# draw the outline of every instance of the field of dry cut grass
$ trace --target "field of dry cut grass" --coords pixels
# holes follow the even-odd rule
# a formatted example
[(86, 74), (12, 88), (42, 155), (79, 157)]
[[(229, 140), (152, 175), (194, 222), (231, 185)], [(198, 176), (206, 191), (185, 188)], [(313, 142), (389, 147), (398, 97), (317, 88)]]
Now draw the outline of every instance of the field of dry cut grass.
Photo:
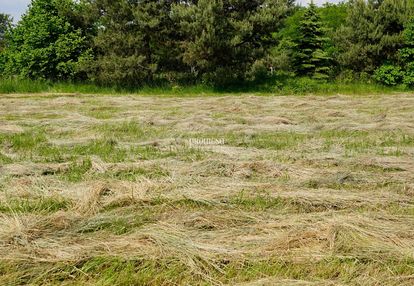
[(181, 98), (94, 95), (48, 94), (0, 95), (0, 285), (400, 285), (414, 285), (414, 95), (354, 96), (259, 97), (255, 95)]

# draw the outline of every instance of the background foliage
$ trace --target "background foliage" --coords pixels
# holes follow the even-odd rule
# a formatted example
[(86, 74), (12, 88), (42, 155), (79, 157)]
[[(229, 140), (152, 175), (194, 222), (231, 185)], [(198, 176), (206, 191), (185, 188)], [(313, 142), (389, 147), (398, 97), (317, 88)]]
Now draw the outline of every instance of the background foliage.
[(14, 27), (9, 16), (0, 13), (0, 72), (3, 78), (12, 77), (58, 81), (80, 81), (115, 86), (133, 87), (156, 84), (206, 84), (214, 86), (231, 86), (249, 83), (272, 82), (276, 87), (296, 77), (307, 77), (317, 81), (368, 82), (373, 80), (389, 86), (401, 85), (414, 87), (414, 0), (351, 0), (338, 4), (327, 4), (322, 7), (311, 5), (307, 8), (296, 6), (292, 0), (186, 0), (135, 1), (131, 0), (33, 0), (28, 11)]

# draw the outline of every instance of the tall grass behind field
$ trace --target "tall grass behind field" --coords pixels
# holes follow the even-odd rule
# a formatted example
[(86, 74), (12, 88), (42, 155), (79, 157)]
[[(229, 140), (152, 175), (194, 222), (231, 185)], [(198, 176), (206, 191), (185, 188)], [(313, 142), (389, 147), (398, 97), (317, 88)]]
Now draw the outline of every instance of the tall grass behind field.
[(174, 96), (198, 94), (212, 94), (218, 92), (213, 88), (200, 85), (196, 85), (183, 87), (171, 85), (158, 85), (139, 87), (102, 86), (91, 83), (80, 83), (60, 82), (40, 81), (25, 79), (0, 79), (0, 94), (37, 93), (68, 93), (91, 94), (131, 94), (154, 95), (170, 95)]
[(7, 79), (0, 79), (0, 94), (26, 93), (36, 93), (45, 92), (49, 90), (50, 86), (46, 82), (29, 80)]
[(173, 96), (197, 96), (201, 95), (210, 96), (215, 96), (225, 94), (229, 94), (240, 95), (246, 93), (254, 93), (258, 95), (305, 95), (309, 94), (322, 95), (345, 94), (388, 94), (398, 92), (406, 92), (411, 90), (404, 86), (389, 87), (373, 83), (353, 82), (355, 83), (329, 82), (321, 82), (307, 78), (292, 78), (279, 80), (274, 79), (263, 83), (243, 83), (225, 87), (215, 87), (201, 84), (191, 85), (174, 85), (170, 84), (150, 85), (140, 87), (102, 86), (91, 83), (81, 83), (59, 82), (42, 81), (25, 79), (0, 79), (0, 94), (37, 93), (68, 93), (91, 94), (129, 94)]
[(0, 94), (32, 93), (49, 93), (53, 92), (64, 93), (80, 93), (84, 94), (93, 93), (106, 93), (111, 94), (116, 92), (116, 89), (112, 88), (105, 88), (90, 84), (59, 83), (53, 83), (48, 81), (44, 81), (25, 79), (0, 79)]

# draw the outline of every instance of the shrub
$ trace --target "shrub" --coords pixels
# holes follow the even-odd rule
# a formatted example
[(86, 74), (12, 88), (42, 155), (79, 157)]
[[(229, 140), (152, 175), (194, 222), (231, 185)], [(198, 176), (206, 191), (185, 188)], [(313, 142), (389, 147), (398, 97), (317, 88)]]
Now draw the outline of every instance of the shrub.
[(287, 80), (282, 88), (283, 91), (290, 94), (304, 94), (311, 93), (319, 91), (320, 83), (318, 80), (312, 78), (306, 77), (302, 77), (300, 78), (292, 78)]
[(403, 72), (402, 72), (400, 67), (392, 65), (383, 65), (375, 71), (374, 75), (374, 79), (378, 82), (385, 85), (389, 86), (393, 86), (397, 85), (401, 83), (403, 78)]
[(403, 83), (408, 86), (410, 87), (414, 87), (414, 62), (411, 63), (407, 65), (407, 70), (404, 75), (403, 79)]
[(403, 80), (404, 84), (410, 87), (414, 87), (414, 19), (413, 17), (406, 26), (404, 33), (404, 35), (406, 47), (402, 49), (399, 51), (400, 57), (403, 63), (405, 63), (405, 74)]

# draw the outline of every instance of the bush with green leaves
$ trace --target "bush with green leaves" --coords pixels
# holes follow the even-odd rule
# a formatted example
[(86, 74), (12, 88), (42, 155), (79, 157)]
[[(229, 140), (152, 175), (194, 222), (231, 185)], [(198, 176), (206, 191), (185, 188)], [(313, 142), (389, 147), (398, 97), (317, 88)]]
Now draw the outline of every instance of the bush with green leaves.
[(403, 81), (406, 85), (410, 87), (414, 87), (414, 18), (412, 18), (407, 24), (404, 31), (404, 36), (405, 44), (404, 48), (399, 51), (399, 55), (405, 72)]
[(401, 83), (403, 78), (403, 73), (400, 67), (392, 65), (386, 64), (388, 65), (384, 65), (377, 69), (374, 73), (374, 79), (378, 82), (385, 85), (390, 86), (395, 86)]
[(409, 87), (414, 87), (414, 68), (413, 66), (410, 70), (405, 72), (403, 80), (403, 83)]

